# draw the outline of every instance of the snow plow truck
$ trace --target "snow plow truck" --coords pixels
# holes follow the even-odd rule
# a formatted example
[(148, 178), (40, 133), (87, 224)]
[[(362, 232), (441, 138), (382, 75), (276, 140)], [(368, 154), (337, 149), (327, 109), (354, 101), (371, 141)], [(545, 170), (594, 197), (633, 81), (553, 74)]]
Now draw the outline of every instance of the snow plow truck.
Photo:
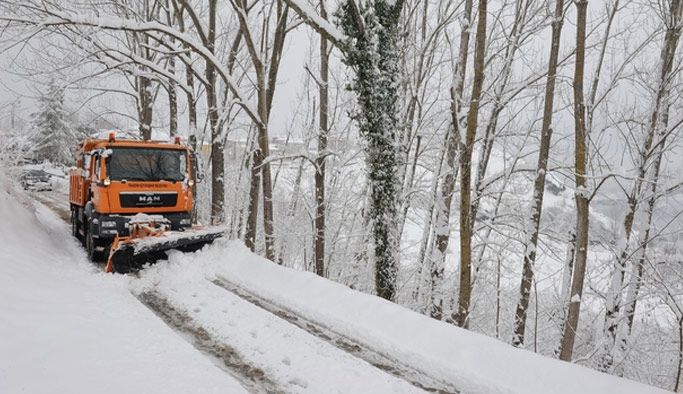
[(107, 139), (88, 138), (77, 146), (76, 153), (77, 160), (76, 167), (69, 172), (70, 188), (69, 192), (72, 234), (84, 245), (89, 258), (95, 262), (107, 261), (105, 271), (124, 273), (139, 269), (145, 264), (166, 258), (166, 252), (172, 249), (183, 251), (194, 251), (222, 236), (225, 229), (221, 227), (200, 228), (192, 226), (192, 210), (193, 204), (191, 168), (192, 162), (189, 150), (176, 136), (174, 143), (123, 139), (117, 139), (112, 132)]

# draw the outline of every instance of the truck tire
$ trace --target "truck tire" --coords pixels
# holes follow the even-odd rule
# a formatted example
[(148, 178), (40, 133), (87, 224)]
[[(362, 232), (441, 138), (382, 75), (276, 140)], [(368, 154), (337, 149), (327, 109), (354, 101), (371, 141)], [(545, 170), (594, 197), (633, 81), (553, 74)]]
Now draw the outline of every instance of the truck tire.
[(90, 261), (95, 262), (95, 250), (94, 241), (91, 232), (87, 231), (89, 232), (86, 232), (85, 241), (85, 246), (87, 254), (88, 257)]
[(78, 215), (78, 211), (79, 210), (75, 209), (71, 211), (71, 224), (72, 236), (78, 240), (83, 244), (83, 240), (80, 234)]
[(71, 225), (72, 236), (76, 238), (78, 238), (77, 214), (76, 212), (77, 211), (72, 209), (70, 217)]
[(103, 262), (103, 253), (97, 250), (97, 246), (101, 246), (99, 242), (92, 237), (92, 234), (89, 230), (86, 235), (86, 245), (85, 245), (87, 253), (88, 258), (93, 262)]
[(86, 245), (87, 226), (85, 225), (88, 223), (87, 219), (84, 215), (82, 209), (78, 208), (78, 217), (82, 219), (77, 223), (79, 233), (78, 238), (81, 242), (82, 246), (85, 247)]

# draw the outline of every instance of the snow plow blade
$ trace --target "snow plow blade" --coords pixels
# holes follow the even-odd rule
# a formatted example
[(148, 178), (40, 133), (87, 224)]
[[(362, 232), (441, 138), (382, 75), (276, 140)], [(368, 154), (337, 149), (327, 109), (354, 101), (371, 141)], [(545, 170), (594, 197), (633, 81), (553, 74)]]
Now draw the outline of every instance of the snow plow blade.
[(112, 245), (106, 267), (106, 272), (126, 273), (141, 269), (143, 265), (167, 258), (166, 252), (170, 250), (178, 250), (182, 252), (191, 252), (201, 249), (204, 245), (212, 243), (216, 239), (224, 236), (226, 227), (213, 227), (211, 228), (195, 228), (184, 231), (167, 231), (163, 229), (153, 229), (151, 233), (140, 235), (136, 230), (131, 237), (117, 237)]

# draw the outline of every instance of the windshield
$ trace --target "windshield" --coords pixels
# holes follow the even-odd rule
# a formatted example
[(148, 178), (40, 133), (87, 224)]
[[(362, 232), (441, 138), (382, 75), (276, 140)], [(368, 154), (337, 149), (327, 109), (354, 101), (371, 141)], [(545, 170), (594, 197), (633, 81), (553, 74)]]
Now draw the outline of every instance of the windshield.
[(46, 180), (49, 178), (49, 174), (42, 170), (26, 170), (22, 175), (23, 178), (27, 178), (36, 179)]
[(132, 181), (157, 181), (161, 180), (176, 181), (180, 181), (184, 180), (187, 172), (187, 166), (185, 152), (184, 150), (139, 148), (112, 148), (112, 151), (107, 160), (107, 171), (108, 175), (112, 181), (119, 181), (123, 180)]

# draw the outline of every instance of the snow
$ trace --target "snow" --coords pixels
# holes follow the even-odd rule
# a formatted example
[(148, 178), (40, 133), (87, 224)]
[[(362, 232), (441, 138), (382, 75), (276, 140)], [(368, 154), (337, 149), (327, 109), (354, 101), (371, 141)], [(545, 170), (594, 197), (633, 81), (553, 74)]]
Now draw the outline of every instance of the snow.
[[(182, 231), (167, 231), (157, 236), (134, 239), (131, 241), (135, 246), (135, 252), (136, 254), (148, 249), (152, 248), (158, 244), (171, 243), (184, 239), (196, 240), (205, 238), (208, 239), (213, 239), (227, 233), (229, 229), (227, 226), (213, 226), (215, 227), (197, 228), (193, 228)], [(146, 220), (140, 223), (150, 223)], [(155, 228), (149, 227), (152, 232)], [(164, 223), (161, 221), (156, 221), (156, 223)], [(166, 220), (162, 215), (161, 220)]]
[(175, 308), (180, 309), (202, 324), (213, 337), (220, 338), (238, 350), (242, 358), (253, 367), (264, 371), (267, 376), (279, 383), (284, 392), (313, 394), (327, 392), (361, 393), (370, 386), (379, 392), (394, 393), (419, 393), (423, 391), (381, 371), (298, 328), (276, 316), (207, 281), (203, 274), (207, 268), (202, 262), (202, 256), (196, 256), (197, 261), (187, 264), (187, 260), (180, 254), (176, 254), (169, 264), (158, 265), (142, 274), (143, 279), (135, 284), (138, 292), (153, 291), (171, 302)]
[(156, 22), (139, 22), (128, 19), (122, 19), (114, 16), (100, 17), (89, 15), (74, 15), (64, 12), (54, 10), (50, 14), (55, 15), (40, 21), (18, 18), (14, 19), (15, 21), (32, 25), (50, 26), (55, 25), (61, 25), (66, 22), (78, 25), (99, 27), (104, 29), (134, 31), (159, 32), (166, 34), (179, 40), (186, 44), (214, 65), (218, 73), (230, 88), (239, 101), (242, 107), (256, 123), (260, 122), (257, 111), (253, 107), (247, 100), (248, 96), (244, 94), (232, 75), (216, 57), (207, 48), (190, 36), (175, 30), (174, 29)]
[(511, 347), (505, 343), (425, 317), (374, 296), (364, 294), (306, 272), (284, 268), (255, 255), (237, 241), (219, 240), (195, 253), (171, 253), (168, 262), (161, 262), (133, 276), (105, 274), (86, 260), (85, 253), (69, 233), (69, 227), (44, 206), (32, 202), (0, 174), (0, 320), (0, 393), (115, 393), (126, 392), (163, 393), (236, 393), (247, 392), (234, 378), (167, 325), (135, 297), (150, 292), (160, 296), (204, 328), (212, 337), (230, 345), (249, 364), (264, 371), (286, 393), (406, 393), (420, 390), (261, 309), (217, 285), (214, 281), (227, 281), (307, 320), (314, 321), (339, 335), (345, 336), (402, 365), (410, 366), (444, 382), (449, 382), (466, 393), (661, 393), (665, 391)]
[(8, 180), (0, 173), (0, 247), (2, 253), (0, 261), (0, 393), (118, 393), (125, 392), (164, 393), (237, 393), (246, 392), (235, 380), (217, 368), (140, 304), (127, 289), (126, 278), (96, 272), (86, 259), (85, 253), (70, 236), (67, 226), (44, 207), (38, 205), (34, 215), (30, 200), (10, 189)]
[(664, 392), (658, 389), (599, 373), (590, 369), (540, 356), (525, 350), (517, 349), (491, 338), (439, 322), (373, 296), (357, 292), (340, 285), (328, 282), (310, 273), (303, 273), (285, 269), (253, 255), (241, 245), (233, 243), (224, 250), (216, 247), (206, 251), (203, 258), (218, 260), (221, 253), (224, 257), (222, 264), (216, 266), (216, 275), (225, 277), (252, 291), (281, 304), (346, 336), (355, 338), (382, 353), (446, 381), (453, 382), (466, 393), (547, 393), (552, 386), (552, 393), (605, 393), (609, 392), (634, 393)]
[(310, 24), (316, 29), (325, 33), (328, 37), (333, 39), (339, 43), (345, 40), (344, 34), (331, 23), (320, 16), (307, 2), (300, 0), (288, 0), (287, 3), (295, 9), (301, 17), (309, 21)]

